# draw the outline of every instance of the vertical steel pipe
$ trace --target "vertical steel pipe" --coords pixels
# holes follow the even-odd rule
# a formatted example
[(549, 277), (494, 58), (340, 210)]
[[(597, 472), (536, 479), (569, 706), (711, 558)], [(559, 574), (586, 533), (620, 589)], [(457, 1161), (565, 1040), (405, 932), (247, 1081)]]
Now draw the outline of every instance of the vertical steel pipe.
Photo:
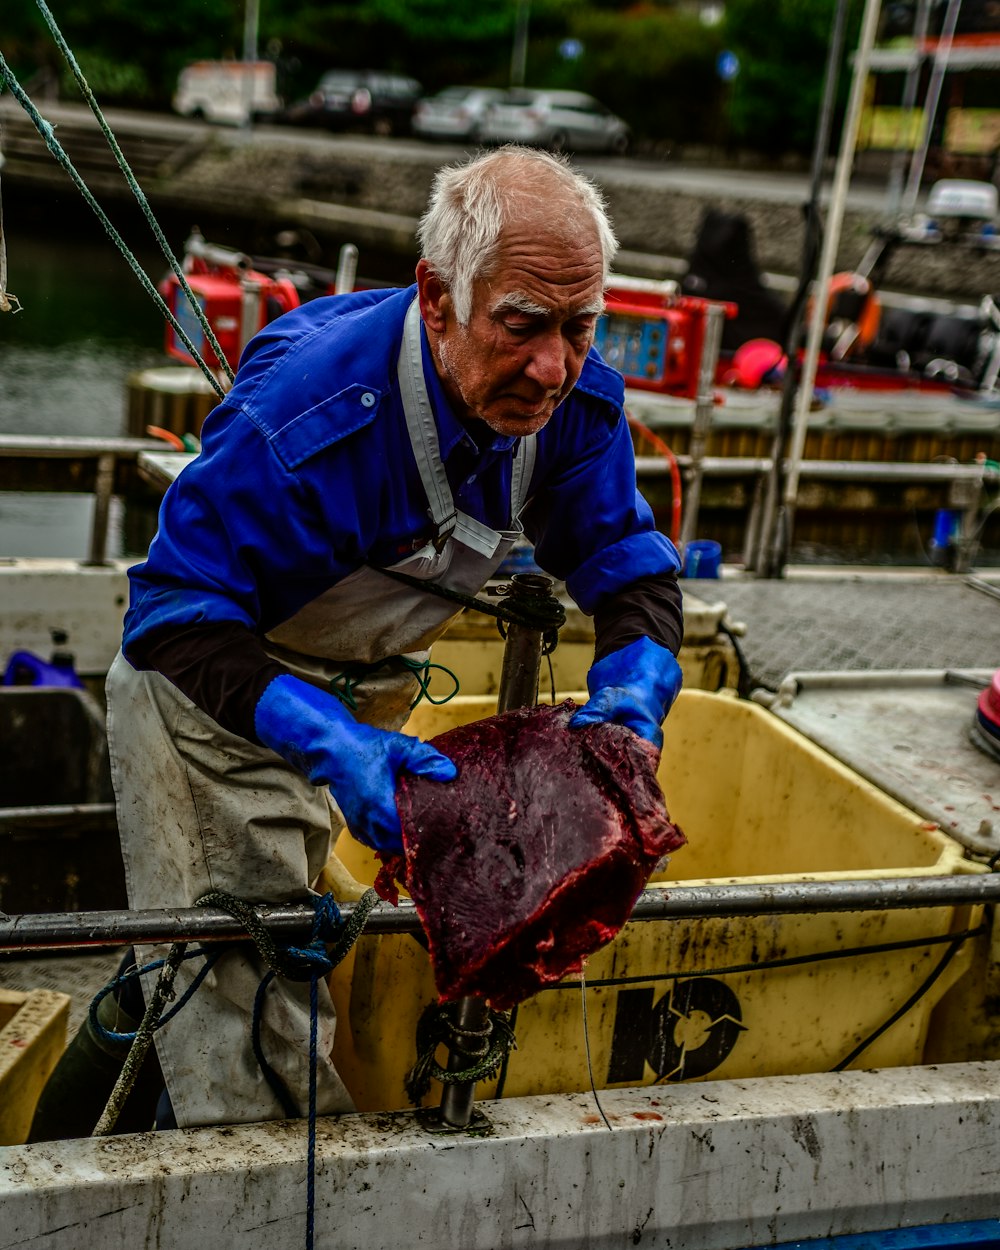
[(94, 491), (95, 501), (87, 565), (101, 566), (107, 563), (107, 541), (110, 513), (110, 507), (114, 489), (116, 466), (116, 455), (112, 452), (105, 452), (98, 457)]
[[(536, 705), (541, 659), (544, 641), (542, 629), (511, 622), (508, 626), (498, 697), (498, 712)], [(445, 1084), (439, 1112), (443, 1122), (454, 1128), (468, 1127), (474, 1110), (475, 1081)], [(455, 1023), (458, 1031), (475, 1035), (486, 1028), (489, 1016), (487, 1004), (483, 998), (472, 996), (458, 1000)], [(551, 597), (553, 582), (542, 574), (515, 574), (511, 581), (511, 598)], [(478, 1056), (475, 1041), (470, 1041), (469, 1049), (456, 1045), (450, 1052), (447, 1067), (448, 1072), (462, 1071)]]
[(685, 484), (683, 516), (679, 538), (682, 558), (686, 545), (696, 536), (701, 491), (704, 474), (704, 460), (714, 414), (715, 400), (714, 384), (725, 319), (725, 309), (721, 303), (713, 303), (707, 308), (702, 344), (690, 449), (691, 463), (688, 479)]

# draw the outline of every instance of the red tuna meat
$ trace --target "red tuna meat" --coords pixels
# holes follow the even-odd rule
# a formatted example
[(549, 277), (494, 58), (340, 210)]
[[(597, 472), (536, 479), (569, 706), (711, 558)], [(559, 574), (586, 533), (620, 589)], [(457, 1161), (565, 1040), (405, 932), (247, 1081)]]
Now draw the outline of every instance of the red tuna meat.
[(405, 882), (426, 930), (439, 998), (446, 1000), (474, 994), (486, 997), (495, 1008), (506, 1009), (582, 967), (586, 958), (616, 935), (660, 858), (684, 844), (684, 834), (670, 822), (656, 775), (659, 754), (653, 746), (622, 726), (604, 724), (567, 728), (574, 703), (515, 710), (451, 730), (432, 739), (433, 745), (456, 762), (460, 776), (446, 785), (403, 774), (397, 794), (405, 851)]

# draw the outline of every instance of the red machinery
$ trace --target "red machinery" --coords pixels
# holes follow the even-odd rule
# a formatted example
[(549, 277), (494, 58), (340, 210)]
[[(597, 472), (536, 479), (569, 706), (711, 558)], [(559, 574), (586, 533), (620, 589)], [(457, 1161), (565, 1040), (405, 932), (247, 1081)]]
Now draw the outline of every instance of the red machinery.
[[(184, 272), (189, 285), (196, 296), (226, 360), (233, 369), (237, 367), (241, 353), (252, 336), (278, 316), (298, 306), (302, 300), (291, 278), (279, 275), (270, 276), (254, 269), (249, 258), (241, 253), (211, 245), (197, 237), (188, 241), (185, 251)], [(177, 278), (172, 272), (159, 286), (160, 293), (206, 363), (214, 369), (222, 366)], [(169, 322), (166, 327), (165, 347), (168, 355), (188, 363), (192, 356)]]
[[(719, 302), (677, 294), (675, 283), (615, 276), (606, 293), (606, 313), (599, 321), (595, 334), (595, 345), (605, 361), (620, 371), (630, 387), (692, 398), (696, 397), (708, 307)], [(724, 303), (726, 318), (735, 317), (737, 310), (735, 303)]]

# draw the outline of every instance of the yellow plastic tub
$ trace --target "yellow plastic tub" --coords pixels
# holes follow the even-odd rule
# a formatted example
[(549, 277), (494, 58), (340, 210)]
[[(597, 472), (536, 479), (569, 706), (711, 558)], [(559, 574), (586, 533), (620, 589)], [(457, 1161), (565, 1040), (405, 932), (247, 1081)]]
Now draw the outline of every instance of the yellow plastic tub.
[(0, 989), (0, 1145), (20, 1144), (26, 1140), (39, 1096), (44, 1085), (65, 1048), (70, 999), (68, 995), (48, 990), (15, 991)]
[[(898, 950), (854, 954), (852, 950), (939, 936), (975, 923), (979, 909), (937, 909), (628, 923), (616, 940), (590, 960), (585, 978), (591, 1070), (597, 1088), (697, 1079), (743, 1078), (830, 1070), (843, 1061), (920, 987), (942, 957), (943, 946), (921, 944)], [(669, 718), (660, 775), (670, 813), (690, 839), (653, 884), (666, 890), (685, 884), (954, 874), (976, 869), (964, 861), (958, 845), (763, 708), (728, 694), (684, 690)], [(334, 1061), (362, 1110), (407, 1106), (402, 1080), (413, 1062), (415, 1023), (435, 993), (427, 955), (410, 936), (365, 936), (330, 980), (339, 1015)], [(517, 1008), (516, 1044), (502, 1088), (505, 1096), (586, 1090), (590, 1085), (579, 980), (544, 991)], [(932, 1007), (969, 966), (965, 947), (916, 1004), (860, 1053), (850, 1067), (900, 1066), (920, 1062)], [(466, 697), (442, 706), (416, 708), (408, 728), (425, 738), (494, 711), (492, 700)], [(361, 882), (373, 880), (374, 858), (344, 834), (335, 849), (348, 870)], [(497, 1084), (483, 1082), (476, 1095), (493, 1097)]]
[[(433, 646), (432, 660), (454, 672), (462, 695), (495, 696), (499, 690), (504, 644), (493, 618), (465, 611)], [(739, 660), (731, 637), (720, 627), (726, 605), (705, 603), (686, 594), (684, 640), (678, 657), (687, 689), (716, 690), (723, 687), (736, 689), (739, 681)], [(548, 696), (553, 679), (557, 691), (584, 690), (594, 651), (594, 621), (570, 604), (565, 625), (559, 630), (559, 643), (551, 657), (551, 673), (548, 660), (543, 658), (540, 685), (543, 695)], [(436, 674), (432, 690), (447, 689), (450, 684), (444, 674)]]

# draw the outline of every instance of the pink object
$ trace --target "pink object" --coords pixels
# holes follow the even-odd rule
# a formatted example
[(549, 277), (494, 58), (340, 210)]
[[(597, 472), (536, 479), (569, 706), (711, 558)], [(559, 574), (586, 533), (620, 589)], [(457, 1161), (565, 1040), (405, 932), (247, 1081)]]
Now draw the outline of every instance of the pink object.
[(982, 719), (988, 722), (1000, 735), (1000, 669), (993, 674), (990, 684), (981, 694), (978, 701), (978, 711)]
[(778, 343), (770, 339), (758, 338), (749, 340), (741, 345), (735, 352), (732, 359), (732, 369), (726, 373), (726, 383), (748, 389), (757, 389), (762, 383), (766, 375), (776, 368), (784, 368), (787, 363), (787, 359)]

